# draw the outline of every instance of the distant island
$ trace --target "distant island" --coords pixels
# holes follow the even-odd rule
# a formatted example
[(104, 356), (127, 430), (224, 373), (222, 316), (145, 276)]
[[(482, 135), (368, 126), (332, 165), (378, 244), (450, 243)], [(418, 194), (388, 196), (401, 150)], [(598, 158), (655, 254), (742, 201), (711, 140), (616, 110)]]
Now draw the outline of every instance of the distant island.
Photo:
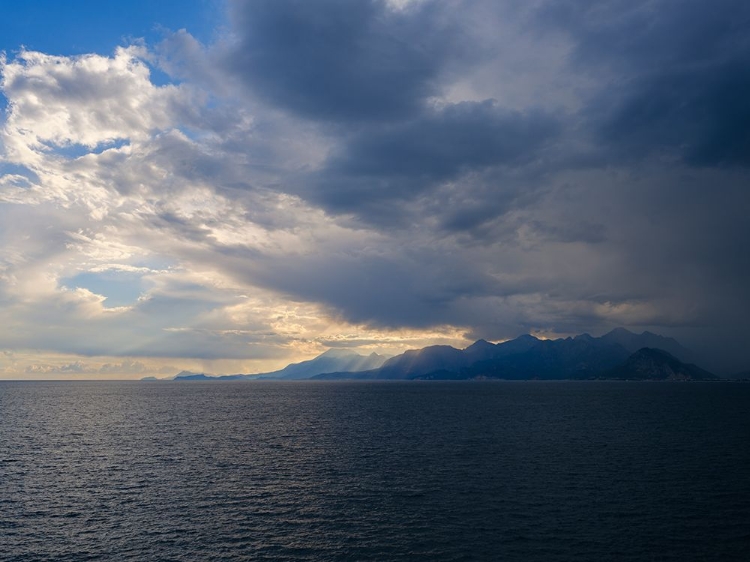
[[(587, 334), (551, 340), (543, 340), (527, 334), (511, 340), (496, 344), (481, 339), (464, 349), (441, 345), (412, 350), (390, 358), (375, 353), (365, 356), (349, 350), (330, 350), (313, 359), (289, 365), (282, 370), (266, 373), (215, 376), (184, 371), (167, 380), (182, 381), (277, 380), (482, 380), (487, 379), (510, 380), (614, 380), (703, 381), (720, 380), (717, 376), (693, 364), (691, 352), (673, 339), (648, 332), (636, 334), (623, 328), (618, 328), (600, 337), (593, 337)], [(166, 380), (147, 377), (141, 380)]]
[(309, 379), (319, 374), (331, 372), (359, 372), (374, 369), (382, 366), (389, 357), (375, 353), (365, 356), (349, 350), (331, 349), (316, 357), (303, 362), (291, 364), (281, 370), (270, 372), (254, 374), (236, 374), (215, 376), (187, 371), (183, 371), (168, 379), (158, 379), (154, 377), (148, 377), (141, 379), (145, 381), (168, 380), (182, 381), (251, 380), (298, 380)]

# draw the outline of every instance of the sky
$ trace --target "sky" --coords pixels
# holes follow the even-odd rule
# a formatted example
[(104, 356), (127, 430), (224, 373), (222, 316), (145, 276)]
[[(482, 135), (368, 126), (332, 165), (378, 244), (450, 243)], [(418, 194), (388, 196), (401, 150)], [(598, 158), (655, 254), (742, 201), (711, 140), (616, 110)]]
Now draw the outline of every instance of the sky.
[(704, 367), (726, 374), (750, 368), (750, 4), (742, 0), (502, 0), (226, 0), (99, 2), (1, 1), (0, 37), (0, 378), (137, 378), (189, 370), (219, 374), (266, 372), (335, 348), (392, 353), (438, 343), (464, 347), (479, 338), (499, 342), (528, 332), (543, 338), (602, 333), (619, 326), (672, 336), (695, 351)]

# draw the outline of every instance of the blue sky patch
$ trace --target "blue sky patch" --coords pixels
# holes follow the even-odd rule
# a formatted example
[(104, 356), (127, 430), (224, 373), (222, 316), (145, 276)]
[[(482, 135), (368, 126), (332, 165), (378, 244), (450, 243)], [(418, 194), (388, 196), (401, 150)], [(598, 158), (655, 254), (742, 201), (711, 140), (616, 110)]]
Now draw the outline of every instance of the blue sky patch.
[(147, 288), (141, 273), (117, 271), (108, 271), (93, 273), (87, 272), (68, 278), (62, 279), (60, 284), (70, 289), (85, 288), (92, 292), (107, 297), (104, 306), (109, 308), (132, 305)]

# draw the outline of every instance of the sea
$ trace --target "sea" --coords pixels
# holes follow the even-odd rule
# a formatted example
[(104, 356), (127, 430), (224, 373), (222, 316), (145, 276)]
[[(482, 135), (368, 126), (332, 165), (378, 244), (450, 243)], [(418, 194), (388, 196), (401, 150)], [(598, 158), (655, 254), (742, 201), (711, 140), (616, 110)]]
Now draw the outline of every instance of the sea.
[(606, 561), (750, 561), (750, 383), (557, 382), (266, 382), (0, 382), (0, 561), (239, 561)]

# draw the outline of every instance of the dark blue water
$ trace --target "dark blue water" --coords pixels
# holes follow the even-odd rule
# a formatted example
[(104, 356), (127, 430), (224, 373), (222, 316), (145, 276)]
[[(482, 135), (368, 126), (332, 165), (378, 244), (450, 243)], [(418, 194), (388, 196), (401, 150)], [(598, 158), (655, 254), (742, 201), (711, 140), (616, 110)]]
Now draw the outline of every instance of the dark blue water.
[(750, 560), (750, 384), (719, 383), (492, 382), (476, 383), (45, 383), (0, 383), (0, 560), (431, 560), (599, 561), (604, 560)]

